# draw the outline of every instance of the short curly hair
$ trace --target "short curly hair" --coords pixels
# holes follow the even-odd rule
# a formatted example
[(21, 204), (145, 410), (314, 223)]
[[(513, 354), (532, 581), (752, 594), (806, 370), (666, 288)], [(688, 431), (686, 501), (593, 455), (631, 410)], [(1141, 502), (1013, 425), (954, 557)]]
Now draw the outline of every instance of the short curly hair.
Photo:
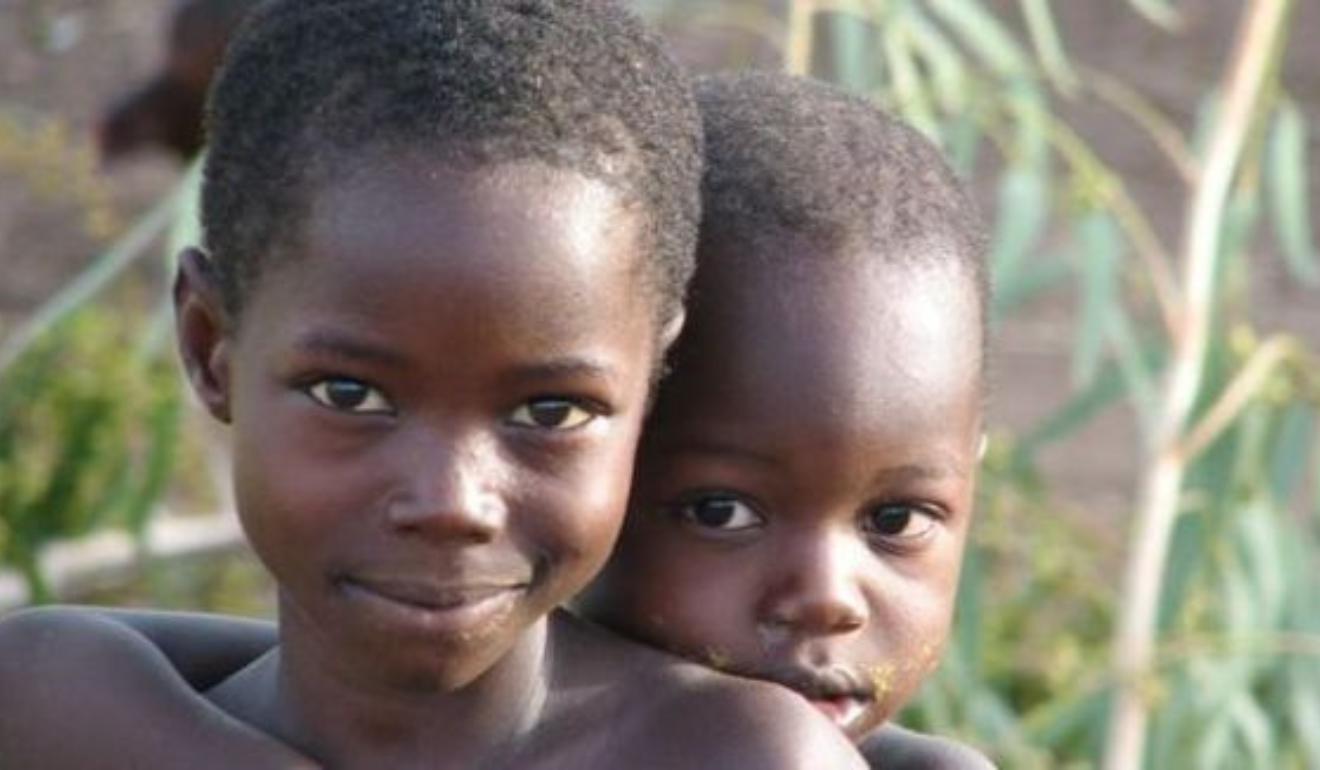
[(931, 141), (863, 99), (819, 81), (777, 73), (751, 72), (707, 76), (697, 82), (697, 98), (704, 124), (706, 168), (703, 181), (702, 241), (723, 240), (751, 247), (739, 251), (754, 256), (768, 252), (757, 245), (781, 241), (787, 234), (803, 237), (834, 258), (875, 258), (913, 265), (932, 260), (955, 260), (974, 282), (984, 323), (989, 287), (985, 259), (985, 229), (973, 200)]
[(205, 245), (212, 254), (226, 309), (237, 317), (246, 295), (269, 262), (294, 252), (313, 189), (373, 151), (419, 150), (463, 166), (531, 160), (599, 179), (618, 191), (643, 220), (643, 288), (653, 293), (661, 321), (678, 313), (692, 265), (699, 208), (701, 132), (690, 83), (660, 40), (626, 9), (605, 0), (272, 0), (251, 12), (231, 44), (207, 105), (209, 152), (205, 162), (201, 210)]

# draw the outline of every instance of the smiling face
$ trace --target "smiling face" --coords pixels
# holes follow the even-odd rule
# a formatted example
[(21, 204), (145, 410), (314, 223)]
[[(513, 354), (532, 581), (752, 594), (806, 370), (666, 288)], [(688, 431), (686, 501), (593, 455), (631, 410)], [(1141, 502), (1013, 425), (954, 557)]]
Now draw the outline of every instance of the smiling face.
[(261, 277), (235, 330), (224, 326), (216, 295), (201, 269), (186, 270), (178, 292), (182, 348), (195, 386), (214, 415), (233, 423), (236, 493), (242, 522), (256, 552), (278, 581), (283, 648), (343, 681), (446, 691), (475, 680), (529, 635), (526, 631), (589, 580), (607, 556), (621, 522), (653, 355), (655, 307), (638, 288), (637, 220), (608, 188), (580, 176), (529, 164), (461, 171), (407, 157), (369, 167), (315, 194), (294, 256)]
[(722, 669), (788, 685), (807, 696), (856, 740), (896, 711), (935, 663), (948, 632), (963, 548), (971, 516), (981, 412), (981, 334), (975, 286), (950, 259), (915, 268), (880, 259), (817, 259), (786, 242), (770, 248), (791, 250), (759, 261), (732, 256), (728, 245), (702, 253), (689, 327), (643, 443), (629, 518), (615, 555), (596, 585), (588, 607), (612, 627)]

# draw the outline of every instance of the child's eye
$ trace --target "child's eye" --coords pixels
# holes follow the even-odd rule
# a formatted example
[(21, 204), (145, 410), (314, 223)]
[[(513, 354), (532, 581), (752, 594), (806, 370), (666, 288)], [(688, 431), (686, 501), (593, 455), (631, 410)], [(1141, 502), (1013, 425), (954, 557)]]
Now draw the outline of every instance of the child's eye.
[(938, 515), (919, 506), (907, 503), (888, 503), (877, 506), (864, 515), (863, 527), (869, 535), (887, 540), (912, 543), (923, 539), (933, 532), (940, 519)]
[(508, 419), (514, 424), (546, 430), (570, 430), (585, 425), (599, 416), (574, 400), (563, 398), (542, 398), (529, 401), (519, 406)]
[(379, 390), (359, 380), (343, 377), (332, 377), (317, 381), (306, 388), (306, 392), (318, 403), (333, 410), (358, 414), (393, 414), (394, 408)]
[(699, 527), (727, 532), (740, 532), (764, 526), (764, 518), (746, 502), (729, 495), (708, 495), (687, 501), (675, 508), (679, 517)]

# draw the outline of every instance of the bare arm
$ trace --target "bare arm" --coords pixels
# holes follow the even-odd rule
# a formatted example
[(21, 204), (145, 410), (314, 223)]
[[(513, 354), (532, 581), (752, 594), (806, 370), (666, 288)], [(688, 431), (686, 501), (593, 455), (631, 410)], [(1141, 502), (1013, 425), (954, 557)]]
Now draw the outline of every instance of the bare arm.
[(125, 626), (159, 650), (178, 674), (194, 690), (201, 692), (208, 690), (270, 650), (277, 642), (276, 628), (272, 623), (222, 615), (87, 607), (65, 608), (74, 613), (85, 612), (104, 620)]
[(897, 770), (994, 770), (994, 765), (983, 755), (971, 747), (945, 738), (919, 733), (891, 724), (887, 724), (863, 740), (861, 748), (871, 766)]
[(0, 767), (311, 767), (311, 761), (215, 707), (189, 685), (208, 686), (267, 650), (274, 639), (270, 628), (200, 616), (111, 611), (91, 608), (44, 608), (17, 612), (0, 620)]
[(661, 737), (640, 767), (754, 767), (760, 770), (799, 770), (805, 768), (825, 768), (837, 770), (866, 767), (863, 757), (838, 729), (802, 699), (777, 685), (739, 680), (736, 684), (705, 688), (697, 695), (658, 705), (663, 710), (662, 725), (654, 734)]

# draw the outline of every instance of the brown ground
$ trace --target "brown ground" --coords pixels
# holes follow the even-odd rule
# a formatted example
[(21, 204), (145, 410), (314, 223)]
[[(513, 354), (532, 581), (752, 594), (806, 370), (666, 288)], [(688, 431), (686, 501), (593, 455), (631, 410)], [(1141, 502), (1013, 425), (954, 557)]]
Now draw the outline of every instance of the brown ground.
[[(164, 156), (144, 156), (79, 182), (73, 150), (85, 145), (95, 114), (109, 98), (151, 71), (161, 52), (161, 17), (169, 0), (0, 0), (0, 116), (56, 118), (71, 132), (55, 151), (21, 152), (19, 161), (7, 154), (0, 134), (0, 334), (87, 262), (98, 246), (81, 222), (92, 199), (103, 192), (124, 220), (141, 212), (172, 183), (177, 166)], [(1229, 53), (1229, 31), (1242, 4), (1234, 0), (1182, 0), (1190, 25), (1184, 37), (1165, 36), (1132, 15), (1120, 0), (1054, 3), (1063, 15), (1065, 34), (1079, 60), (1107, 69), (1135, 84), (1184, 125), (1190, 120), (1208, 83), (1216, 79)], [(996, 342), (992, 423), (1014, 429), (1029, 425), (1066, 396), (1073, 299), (1064, 292), (1029, 307), (1003, 324)], [(1120, 514), (1127, 509), (1138, 458), (1131, 422), (1120, 409), (1114, 411), (1044, 458), (1047, 472), (1066, 497), (1079, 500), (1100, 514)], [(1092, 140), (1125, 174), (1139, 199), (1166, 234), (1176, 233), (1181, 212), (1180, 188), (1150, 144), (1135, 139), (1129, 127), (1089, 101), (1066, 108)], [(1320, 347), (1320, 293), (1288, 281), (1274, 256), (1259, 256), (1251, 296), (1253, 314), (1264, 329), (1289, 329)], [(1288, 87), (1306, 102), (1312, 128), (1312, 188), (1320, 187), (1320, 44), (1320, 3), (1298, 2), (1287, 69)], [(38, 194), (34, 180), (44, 172), (54, 191)], [(1015, 0), (997, 0), (996, 5), (1014, 9)], [(40, 172), (40, 163), (56, 163), (54, 171)], [(1311, 218), (1320, 225), (1319, 202)]]

